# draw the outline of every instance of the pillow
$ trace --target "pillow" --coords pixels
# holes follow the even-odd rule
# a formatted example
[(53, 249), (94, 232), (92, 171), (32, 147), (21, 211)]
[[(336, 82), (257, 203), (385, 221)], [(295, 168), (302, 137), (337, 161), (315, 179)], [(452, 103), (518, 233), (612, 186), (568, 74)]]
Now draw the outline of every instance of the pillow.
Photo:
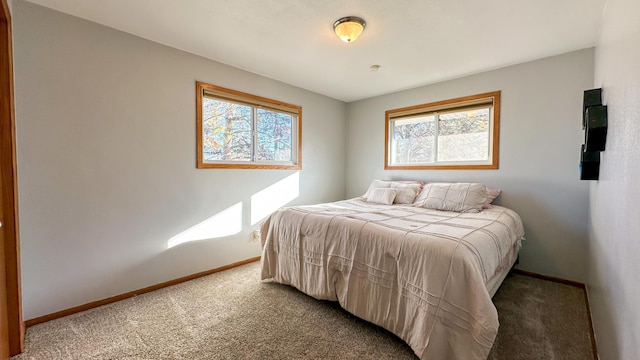
[(484, 204), (482, 209), (487, 209), (491, 207), (491, 202), (501, 194), (501, 190), (496, 188), (486, 187), (487, 195), (487, 199)]
[(420, 191), (422, 187), (422, 182), (416, 181), (391, 181), (373, 180), (369, 187), (367, 191), (362, 197), (368, 199), (374, 189), (385, 188), (393, 188), (397, 190), (397, 195), (394, 203), (401, 204), (412, 204), (415, 198)]
[(393, 203), (396, 196), (396, 189), (388, 188), (377, 188), (372, 191), (370, 196), (365, 200), (368, 202), (390, 205)]
[(487, 199), (487, 193), (486, 188), (483, 184), (475, 183), (430, 183), (425, 185), (421, 193), (414, 201), (413, 206), (415, 206), (438, 210), (458, 212), (477, 212), (481, 211)]
[(373, 180), (372, 182), (363, 196), (366, 200), (372, 193), (375, 189), (382, 188), (390, 188), (390, 182), (386, 181), (377, 180)]
[(396, 190), (396, 197), (394, 201), (395, 204), (412, 204), (418, 194), (422, 188), (422, 184), (408, 183), (403, 183), (393, 182), (390, 187)]

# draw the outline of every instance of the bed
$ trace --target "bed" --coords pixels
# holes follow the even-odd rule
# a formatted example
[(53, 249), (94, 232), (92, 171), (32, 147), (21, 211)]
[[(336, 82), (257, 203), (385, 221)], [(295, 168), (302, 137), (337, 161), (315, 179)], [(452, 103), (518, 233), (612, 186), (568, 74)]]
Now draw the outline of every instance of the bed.
[(327, 204), (282, 208), (271, 215), (262, 225), (263, 251), (261, 261), (261, 277), (292, 286), (317, 299), (336, 301), (345, 309), (356, 316), (387, 329), (406, 341), (420, 359), (486, 359), (493, 344), (498, 328), (498, 315), (491, 299), (517, 258), (524, 232), (520, 217), (510, 209), (494, 205), (477, 213), (445, 211), (408, 204), (384, 204), (368, 202), (366, 196)]

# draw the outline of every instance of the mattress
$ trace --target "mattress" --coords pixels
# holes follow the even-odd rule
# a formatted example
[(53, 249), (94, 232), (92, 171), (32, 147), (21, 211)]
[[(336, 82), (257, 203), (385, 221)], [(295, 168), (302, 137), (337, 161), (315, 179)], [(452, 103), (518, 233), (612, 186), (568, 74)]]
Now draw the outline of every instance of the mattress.
[(409, 206), (372, 204), (358, 198), (332, 203), (279, 209), (265, 221), (262, 228), (263, 244), (261, 277), (292, 286), (317, 299), (338, 301), (343, 308), (357, 316), (387, 329), (406, 341), (421, 359), (486, 359), (498, 330), (498, 316), (491, 297), (516, 259), (524, 233), (520, 217), (510, 209), (495, 205), (478, 213), (462, 213), (441, 211)]

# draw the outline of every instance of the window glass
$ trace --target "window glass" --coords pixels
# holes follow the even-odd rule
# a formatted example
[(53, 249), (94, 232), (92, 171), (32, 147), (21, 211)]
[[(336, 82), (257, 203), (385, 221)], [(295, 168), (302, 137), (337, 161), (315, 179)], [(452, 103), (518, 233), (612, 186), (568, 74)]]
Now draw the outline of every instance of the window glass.
[(292, 143), (293, 115), (281, 113), (263, 109), (258, 109), (257, 116), (258, 142), (256, 160), (292, 162), (292, 151), (291, 147)]
[(430, 115), (406, 119), (397, 120), (393, 122), (393, 146), (392, 151), (393, 163), (398, 164), (432, 163), (435, 155), (434, 147), (435, 145), (435, 116)]
[(458, 111), (439, 115), (438, 150), (438, 161), (447, 162), (476, 161), (485, 161), (489, 160), (489, 147), (490, 143), (489, 122), (490, 108), (482, 108), (466, 111)]
[(209, 98), (204, 98), (203, 124), (204, 156), (204, 161), (251, 161), (252, 141), (251, 136), (252, 122), (253, 124), (251, 107), (218, 100)]

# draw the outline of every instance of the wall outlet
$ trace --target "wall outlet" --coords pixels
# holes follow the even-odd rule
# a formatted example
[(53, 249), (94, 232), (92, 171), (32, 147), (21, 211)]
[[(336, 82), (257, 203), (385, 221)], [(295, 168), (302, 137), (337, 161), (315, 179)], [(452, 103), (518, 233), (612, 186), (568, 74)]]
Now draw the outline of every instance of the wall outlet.
[(252, 233), (251, 241), (254, 242), (259, 242), (260, 240), (260, 231), (258, 230), (254, 230)]

